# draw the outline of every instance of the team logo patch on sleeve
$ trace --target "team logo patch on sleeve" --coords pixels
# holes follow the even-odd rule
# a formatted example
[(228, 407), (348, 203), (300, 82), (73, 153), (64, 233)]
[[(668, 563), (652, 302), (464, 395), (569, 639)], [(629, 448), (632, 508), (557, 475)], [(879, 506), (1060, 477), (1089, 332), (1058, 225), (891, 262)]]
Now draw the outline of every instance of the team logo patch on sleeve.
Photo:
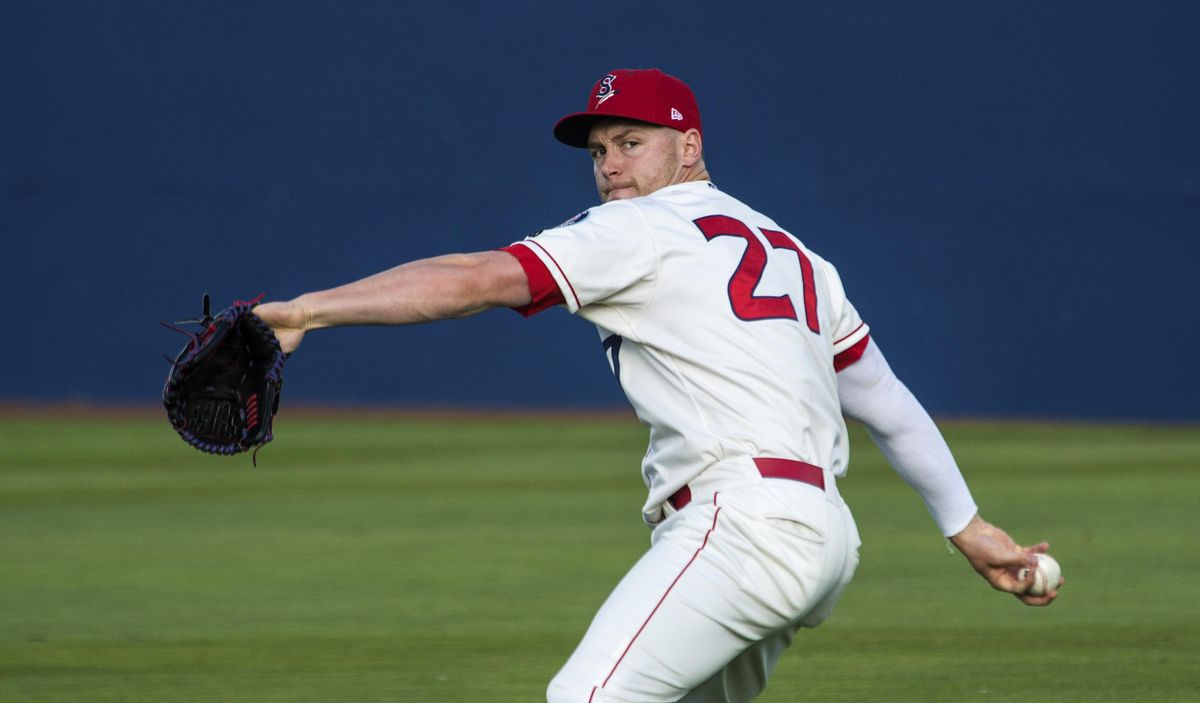
[(562, 228), (577, 224), (587, 218), (590, 213), (590, 209), (578, 214), (558, 225), (554, 228)]

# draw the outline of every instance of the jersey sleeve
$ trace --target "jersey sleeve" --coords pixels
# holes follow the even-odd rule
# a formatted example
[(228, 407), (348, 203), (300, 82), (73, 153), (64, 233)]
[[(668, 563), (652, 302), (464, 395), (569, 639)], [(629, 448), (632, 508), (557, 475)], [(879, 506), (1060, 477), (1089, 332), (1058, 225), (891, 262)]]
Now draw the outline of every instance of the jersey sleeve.
[(869, 340), (869, 328), (847, 297), (842, 283), (835, 267), (827, 261), (820, 260), (824, 271), (830, 298), (832, 319), (834, 363), (835, 370), (840, 371), (858, 361), (865, 351)]
[(532, 303), (517, 312), (530, 314), (557, 304), (564, 304), (572, 314), (586, 306), (601, 303), (619, 305), (635, 305), (647, 299), (658, 269), (658, 258), (651, 232), (637, 207), (622, 200), (591, 209), (552, 229), (543, 231), (502, 249), (517, 257), (529, 278)]
[(565, 299), (557, 283), (547, 267), (532, 249), (519, 242), (499, 249), (514, 256), (522, 267), (526, 275), (531, 298), (531, 303), (513, 309), (524, 317), (528, 317), (551, 307), (565, 303)]

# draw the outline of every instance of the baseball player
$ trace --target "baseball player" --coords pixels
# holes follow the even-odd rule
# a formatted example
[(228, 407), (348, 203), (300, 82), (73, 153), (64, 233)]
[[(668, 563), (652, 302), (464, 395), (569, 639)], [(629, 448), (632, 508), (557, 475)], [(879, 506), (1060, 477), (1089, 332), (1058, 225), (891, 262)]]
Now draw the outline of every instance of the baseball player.
[(593, 85), (585, 111), (563, 117), (553, 129), (557, 140), (589, 152), (601, 202), (562, 224), (495, 251), (452, 255), (411, 262), (347, 285), (256, 308), (290, 353), (309, 330), (342, 325), (406, 324), (468, 315), (502, 305), (527, 315), (560, 306), (594, 324), (613, 372), (651, 436), (641, 472), (648, 491), (642, 517), (653, 528), (650, 548), (612, 591), (576, 649), (548, 687), (550, 703), (749, 701), (756, 697), (799, 628), (818, 626), (829, 614), (856, 569), (860, 536), (837, 485), (848, 469), (848, 439), (843, 415), (862, 420), (897, 472), (922, 496), (936, 524), (989, 583), (1031, 605), (1048, 605), (1058, 594), (1031, 595), (1032, 576), (1018, 580), (1017, 569), (1033, 565), (1046, 544), (1020, 548), (1004, 531), (984, 521), (941, 435), (927, 413), (893, 373), (846, 293), (835, 268), (775, 221), (717, 188), (705, 167), (701, 118), (693, 93), (681, 80), (657, 70), (614, 70)]

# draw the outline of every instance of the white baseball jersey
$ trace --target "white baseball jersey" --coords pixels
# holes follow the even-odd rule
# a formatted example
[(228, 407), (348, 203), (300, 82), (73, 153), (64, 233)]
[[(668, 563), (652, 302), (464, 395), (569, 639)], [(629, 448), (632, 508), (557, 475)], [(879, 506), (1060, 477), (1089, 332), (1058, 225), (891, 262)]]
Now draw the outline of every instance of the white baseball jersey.
[(735, 482), (755, 471), (752, 459), (763, 457), (799, 460), (844, 476), (849, 456), (848, 440), (838, 398), (835, 368), (853, 362), (867, 345), (868, 329), (846, 296), (835, 268), (770, 219), (706, 182), (690, 182), (661, 189), (648, 196), (606, 203), (504, 249), (519, 258), (529, 277), (533, 303), (519, 311), (528, 315), (559, 303), (595, 324), (617, 379), (640, 419), (650, 427), (650, 441), (641, 472), (649, 491), (643, 518), (652, 525), (663, 518), (663, 503), (681, 487), (705, 481)]

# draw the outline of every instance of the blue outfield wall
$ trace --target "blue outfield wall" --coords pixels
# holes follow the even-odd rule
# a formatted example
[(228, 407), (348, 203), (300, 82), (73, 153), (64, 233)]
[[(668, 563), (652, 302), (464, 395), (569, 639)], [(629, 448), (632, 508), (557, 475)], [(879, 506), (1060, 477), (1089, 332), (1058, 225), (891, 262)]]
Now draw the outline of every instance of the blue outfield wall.
[[(221, 304), (264, 291), (273, 299), (334, 285), (416, 257), (497, 247), (568, 218), (596, 201), (586, 155), (555, 143), (549, 129), (561, 114), (582, 108), (590, 84), (610, 68), (659, 66), (691, 82), (702, 104), (709, 166), (718, 185), (770, 215), (840, 268), (849, 292), (900, 375), (936, 414), (1200, 421), (1200, 376), (1193, 363), (1200, 298), (1200, 138), (1198, 10), (1186, 3), (643, 3), (634, 7), (555, 3), (217, 2), (200, 3), (6, 2), (0, 27), (0, 224), (5, 363), (0, 400), (154, 401), (178, 339), (155, 323), (195, 314), (205, 290)], [(461, 406), (614, 406), (622, 403), (591, 326), (557, 309), (527, 321), (500, 309), (466, 320), (402, 329), (358, 329), (315, 333), (291, 363), (285, 393), (291, 401)]]

